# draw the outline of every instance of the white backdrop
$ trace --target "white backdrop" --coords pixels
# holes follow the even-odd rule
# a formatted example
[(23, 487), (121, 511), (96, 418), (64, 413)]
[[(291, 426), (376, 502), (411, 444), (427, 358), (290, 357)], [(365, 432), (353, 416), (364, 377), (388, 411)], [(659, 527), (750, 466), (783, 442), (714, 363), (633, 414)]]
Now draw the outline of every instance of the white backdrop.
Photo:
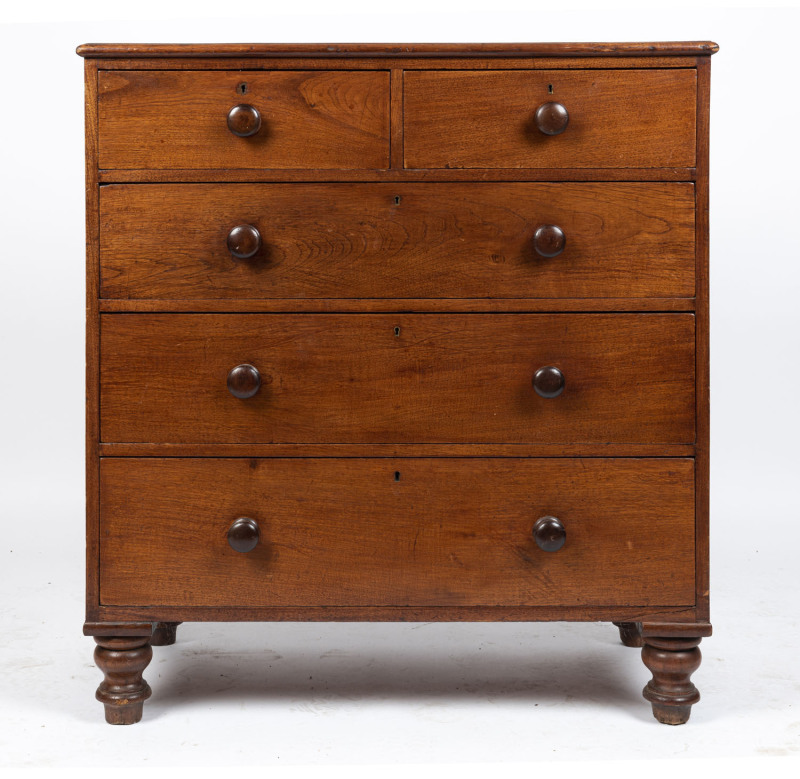
[[(38, 764), (37, 750), (26, 747), (26, 738), (41, 738), (35, 698), (59, 688), (63, 679), (40, 673), (41, 692), (22, 692), (35, 683), (25, 663), (58, 635), (91, 679), (89, 640), (80, 638), (82, 600), (84, 215), (82, 62), (73, 50), (81, 42), (375, 41), (716, 40), (722, 49), (712, 58), (711, 123), (712, 457), (712, 618), (717, 635), (703, 644), (707, 662), (697, 678), (705, 697), (682, 732), (688, 738), (710, 696), (703, 686), (710, 651), (729, 669), (717, 678), (742, 716), (742, 735), (725, 736), (734, 755), (800, 755), (800, 684), (795, 667), (776, 658), (798, 651), (796, 556), (800, 538), (800, 399), (800, 238), (799, 68), (793, 45), (800, 30), (798, 8), (759, 10), (689, 2), (657, 8), (638, 4), (603, 4), (473, 2), (300, 2), (173, 3), (144, 1), (121, 6), (104, 3), (23, 4), (6, 11), (0, 41), (2, 61), (2, 163), (0, 327), (0, 509), (5, 543), (0, 548), (2, 577), (3, 655), (13, 670), (1, 687), (15, 706), (32, 705), (31, 714), (19, 715), (19, 737), (0, 751), (11, 762)], [(348, 762), (345, 754), (297, 747), (295, 762)], [(461, 759), (456, 748), (415, 752), (417, 762)], [(78, 723), (99, 737), (100, 706), (91, 702), (91, 713)], [(333, 641), (355, 641), (344, 626), (320, 628)], [(559, 755), (531, 754), (530, 759), (586, 759), (566, 745)], [(402, 763), (402, 753), (387, 747), (365, 757)], [(732, 754), (697, 745), (683, 757)], [(754, 714), (749, 699), (763, 692), (774, 697)], [(624, 757), (625, 747), (613, 745), (590, 756)], [(761, 731), (750, 726), (760, 710), (770, 723)], [(681, 751), (671, 736), (668, 747), (661, 757)], [(62, 728), (70, 721), (68, 699), (64, 698)], [(103, 754), (92, 752), (85, 762), (102, 764)], [(209, 708), (215, 699), (211, 693), (196, 706)], [(462, 641), (455, 632), (441, 641)], [(507, 759), (528, 760), (522, 751)], [(91, 687), (78, 692), (91, 700)]]

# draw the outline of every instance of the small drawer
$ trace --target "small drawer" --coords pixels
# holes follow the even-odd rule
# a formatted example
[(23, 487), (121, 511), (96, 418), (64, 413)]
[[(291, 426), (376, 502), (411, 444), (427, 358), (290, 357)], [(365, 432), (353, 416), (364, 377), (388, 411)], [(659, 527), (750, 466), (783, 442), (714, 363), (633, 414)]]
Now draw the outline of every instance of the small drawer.
[(389, 167), (389, 78), (388, 71), (101, 71), (98, 75), (98, 96), (99, 168), (104, 169), (376, 169)]
[(520, 298), (685, 297), (694, 296), (694, 186), (689, 183), (602, 183), (250, 184), (160, 184), (106, 185), (100, 190), (100, 239), (101, 297), (129, 299), (388, 298)]
[(100, 470), (100, 601), (104, 605), (265, 607), (272, 606), (653, 606), (694, 604), (694, 466), (690, 459), (331, 459), (146, 459), (103, 459)]
[(694, 316), (690, 314), (107, 314), (101, 316), (100, 406), (103, 442), (200, 443), (694, 443), (695, 398)]
[(690, 167), (695, 166), (696, 120), (696, 73), (694, 69), (645, 70), (413, 71), (404, 74), (404, 151), (406, 168), (625, 168)]

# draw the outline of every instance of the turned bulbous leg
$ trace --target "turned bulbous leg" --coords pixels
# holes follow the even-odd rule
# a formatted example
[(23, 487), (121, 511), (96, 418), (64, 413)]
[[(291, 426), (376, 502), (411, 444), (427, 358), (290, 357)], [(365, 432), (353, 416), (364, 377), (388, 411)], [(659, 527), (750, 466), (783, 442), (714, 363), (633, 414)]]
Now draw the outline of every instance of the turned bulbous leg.
[(97, 689), (96, 698), (104, 704), (106, 721), (111, 724), (133, 724), (141, 720), (144, 701), (151, 696), (150, 687), (142, 677), (143, 672), (152, 658), (152, 650), (150, 644), (150, 637), (133, 637), (95, 636), (97, 646), (94, 655), (95, 662), (104, 675), (104, 680)]
[(150, 643), (153, 646), (166, 646), (176, 644), (176, 633), (178, 625), (183, 624), (180, 622), (159, 622), (154, 629)]
[(691, 675), (700, 667), (701, 655), (698, 645), (702, 639), (695, 637), (652, 637), (648, 635), (644, 640), (642, 655), (643, 662), (652, 673), (653, 677), (643, 690), (644, 698), (651, 702), (654, 717), (661, 723), (675, 725), (687, 723), (691, 712), (691, 706), (700, 700), (700, 695), (696, 687), (690, 680)]
[(633, 622), (612, 622), (619, 629), (620, 639), (625, 646), (638, 648), (643, 646), (644, 642), (641, 633), (642, 628), (641, 623)]

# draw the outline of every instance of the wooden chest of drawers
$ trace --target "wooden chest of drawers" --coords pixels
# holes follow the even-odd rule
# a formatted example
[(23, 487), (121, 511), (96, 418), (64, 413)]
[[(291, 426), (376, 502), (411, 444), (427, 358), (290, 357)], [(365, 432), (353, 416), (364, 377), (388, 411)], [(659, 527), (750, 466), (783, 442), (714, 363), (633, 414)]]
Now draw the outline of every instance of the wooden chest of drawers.
[(87, 202), (87, 614), (84, 632), (97, 640), (96, 661), (106, 677), (96, 693), (111, 724), (138, 722), (150, 689), (142, 677), (155, 645), (172, 643), (181, 620), (536, 620), (614, 621), (654, 675), (643, 692), (661, 723), (684, 723), (699, 696), (689, 677), (700, 663), (699, 639), (710, 635), (708, 577), (708, 108), (711, 42), (655, 44), (81, 46), (86, 76)]

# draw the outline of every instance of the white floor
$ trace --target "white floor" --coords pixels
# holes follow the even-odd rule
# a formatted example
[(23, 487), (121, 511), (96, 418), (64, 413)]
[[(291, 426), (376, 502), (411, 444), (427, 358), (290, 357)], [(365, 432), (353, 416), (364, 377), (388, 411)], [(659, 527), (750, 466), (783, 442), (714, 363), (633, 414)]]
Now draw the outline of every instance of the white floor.
[(687, 726), (669, 727), (657, 724), (640, 692), (648, 677), (637, 650), (621, 646), (611, 624), (187, 624), (180, 627), (178, 645), (158, 648), (145, 676), (154, 690), (139, 726), (107, 727), (93, 693), (101, 677), (92, 662), (93, 640), (82, 637), (82, 520), (79, 505), (64, 515), (61, 534), (37, 534), (36, 515), (23, 515), (25, 522), (3, 522), (11, 536), (3, 550), (0, 700), (0, 766), (209, 766), (321, 764), (518, 763), (557, 761), (775, 757), (767, 766), (800, 759), (800, 691), (796, 548), (790, 544), (753, 545), (744, 511), (715, 536), (713, 637), (703, 642), (704, 663), (694, 677), (703, 697)]

